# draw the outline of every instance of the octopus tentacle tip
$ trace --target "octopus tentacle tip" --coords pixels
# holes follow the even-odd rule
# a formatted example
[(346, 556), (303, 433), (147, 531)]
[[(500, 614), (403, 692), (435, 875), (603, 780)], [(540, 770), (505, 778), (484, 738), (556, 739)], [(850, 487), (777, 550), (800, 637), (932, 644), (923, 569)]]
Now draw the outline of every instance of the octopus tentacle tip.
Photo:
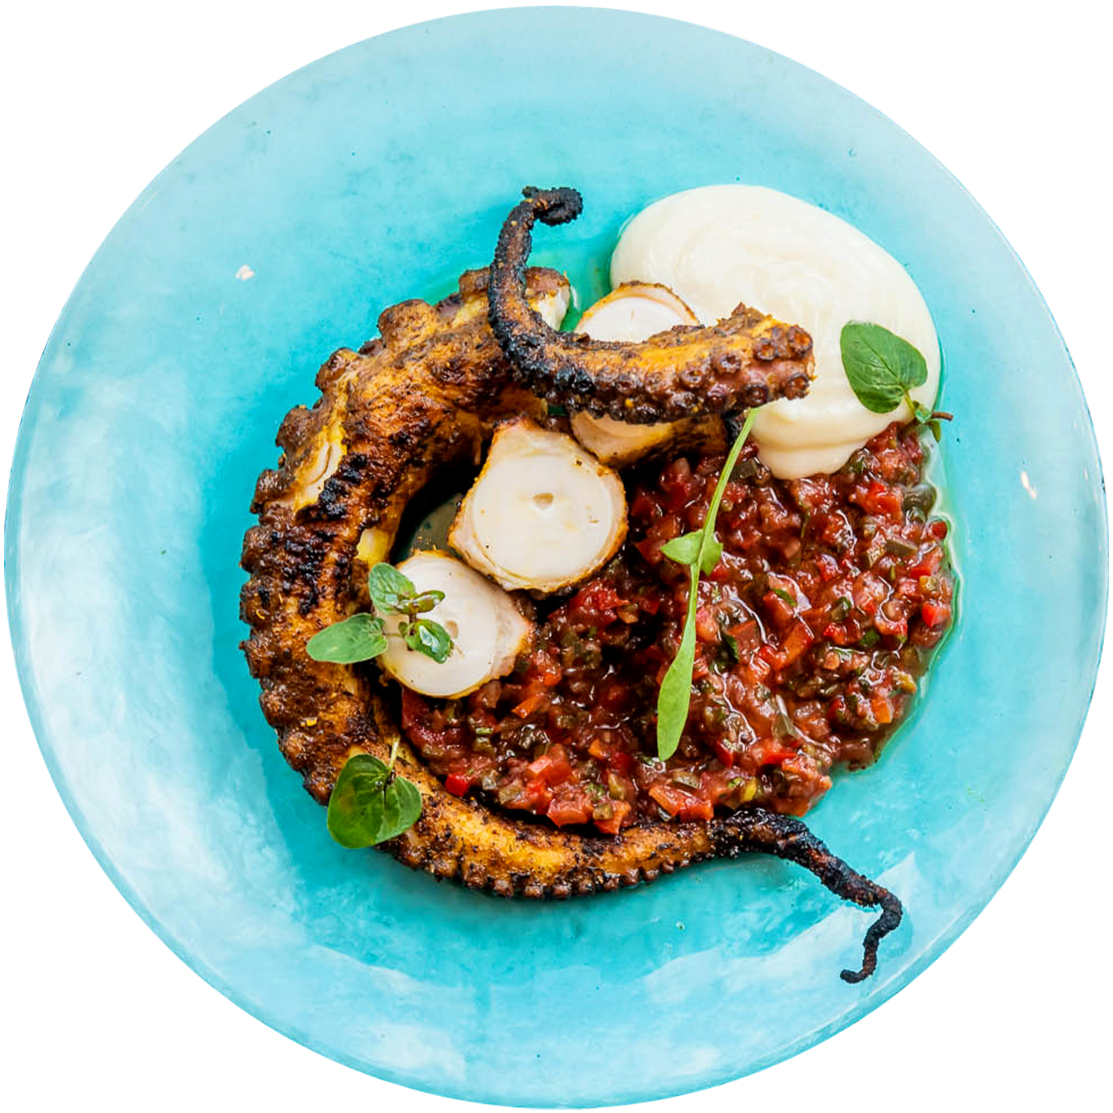
[(535, 215), (546, 225), (555, 226), (573, 221), (583, 212), (583, 197), (576, 189), (569, 187), (556, 187), (545, 189), (528, 186), (522, 190), (523, 197), (532, 204)]
[(863, 943), (863, 961), (859, 971), (843, 970), (840, 975), (845, 982), (855, 984), (871, 976), (876, 968), (880, 941), (899, 926), (904, 912), (900, 900), (888, 890), (854, 870), (835, 855), (800, 819), (754, 807), (711, 822), (714, 854), (732, 856), (741, 851), (768, 853), (801, 866), (816, 876), (825, 887), (842, 899), (865, 908), (881, 907), (882, 913), (867, 931)]
[(523, 276), (532, 245), (532, 228), (537, 219), (550, 226), (570, 222), (583, 210), (581, 194), (569, 187), (542, 189), (527, 187), (501, 227), (488, 282), (488, 319), (516, 380), (546, 401), (576, 411), (637, 424), (653, 423), (727, 411), (739, 405), (755, 406), (782, 397), (801, 397), (815, 374), (811, 337), (797, 326), (785, 324), (743, 305), (716, 325), (672, 328), (641, 342), (598, 341), (581, 334), (562, 333), (549, 326), (528, 303)]
[(857, 984), (868, 978), (875, 972), (877, 964), (878, 945), (883, 938), (898, 927), (903, 917), (903, 908), (900, 901), (892, 893), (877, 886), (882, 895), (880, 900), (883, 910), (881, 915), (868, 930), (863, 945), (863, 962), (858, 971), (844, 969), (840, 975), (843, 981), (852, 984)]

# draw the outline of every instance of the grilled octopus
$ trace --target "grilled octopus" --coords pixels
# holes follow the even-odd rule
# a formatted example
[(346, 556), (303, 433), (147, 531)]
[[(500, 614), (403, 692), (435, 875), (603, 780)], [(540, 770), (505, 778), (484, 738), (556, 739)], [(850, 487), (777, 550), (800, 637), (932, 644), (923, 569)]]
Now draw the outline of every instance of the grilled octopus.
[(490, 273), (489, 312), (490, 325), (519, 382), (544, 399), (572, 410), (638, 424), (673, 421), (691, 416), (759, 406), (780, 397), (798, 398), (807, 392), (812, 375), (811, 338), (802, 328), (782, 323), (742, 304), (715, 326), (678, 326), (638, 343), (599, 341), (580, 333), (560, 333), (548, 325), (524, 298), (522, 276), (530, 251), (535, 220), (554, 226), (574, 220), (582, 210), (581, 194), (570, 188), (542, 189), (528, 187), (501, 229)]
[[(647, 882), (700, 859), (766, 852), (806, 867), (838, 896), (882, 913), (866, 934), (861, 969), (843, 971), (843, 979), (856, 983), (874, 971), (878, 941), (902, 919), (898, 898), (841, 862), (798, 819), (753, 808), (707, 822), (654, 823), (627, 829), (618, 836), (588, 835), (512, 817), (478, 799), (451, 796), (399, 733), (396, 695), (373, 663), (348, 666), (315, 661), (306, 654), (306, 641), (322, 628), (368, 606), (366, 574), (374, 562), (388, 558), (406, 503), (441, 470), (476, 460), (496, 421), (508, 414), (525, 412), (544, 422), (546, 407), (536, 395), (524, 391), (488, 323), (488, 272), (471, 270), (461, 277), (458, 292), (435, 305), (413, 300), (388, 308), (378, 320), (380, 335), (356, 352), (342, 347), (327, 360), (316, 377), (321, 396), (312, 408), (297, 407), (283, 420), (276, 439), (282, 453), (277, 469), (262, 472), (251, 505), (259, 520), (245, 535), (241, 564), (251, 576), (241, 591), (241, 615), (252, 631), (243, 645), (251, 672), (261, 683), (261, 706), (285, 757), (317, 801), (324, 805), (347, 758), (365, 752), (384, 760), (397, 742), (396, 771), (416, 784), (423, 798), (423, 814), (414, 826), (384, 845), (401, 863), (506, 897), (561, 898)], [(568, 302), (568, 284), (554, 271), (533, 268), (520, 272), (520, 302), (559, 320)], [(738, 317), (727, 332), (706, 337), (716, 344), (725, 336), (738, 352), (756, 343)], [(783, 361), (756, 362), (769, 373), (764, 385), (772, 395), (784, 384)]]

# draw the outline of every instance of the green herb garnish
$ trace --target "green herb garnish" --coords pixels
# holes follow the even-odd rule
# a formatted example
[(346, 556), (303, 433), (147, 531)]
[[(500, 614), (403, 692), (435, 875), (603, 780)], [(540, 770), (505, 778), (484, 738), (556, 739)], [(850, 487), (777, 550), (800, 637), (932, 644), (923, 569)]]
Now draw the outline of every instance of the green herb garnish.
[(927, 381), (927, 366), (923, 355), (916, 347), (882, 326), (871, 323), (852, 321), (843, 326), (840, 336), (841, 357), (848, 380), (858, 399), (865, 408), (876, 413), (888, 413), (905, 400), (912, 410), (914, 405), (909, 392)]
[(375, 845), (397, 836), (415, 823), (422, 811), (422, 798), (417, 786), (393, 772), (398, 745), (395, 739), (388, 764), (369, 754), (360, 753), (349, 758), (341, 770), (330, 797), (327, 812), (327, 828), (333, 839), (346, 848), (359, 849)]
[(794, 609), (797, 605), (797, 600), (795, 596), (786, 590), (776, 587), (771, 587), (772, 593)]
[(443, 663), (451, 652), (452, 640), (445, 628), (432, 620), (418, 619), (412, 622), (401, 624), (399, 630), (407, 646), (411, 650), (424, 653), (439, 663)]
[[(419, 592), (409, 579), (390, 564), (379, 562), (371, 569), (368, 580), (369, 594), (377, 614), (358, 613), (325, 628), (309, 639), (306, 647), (308, 655), (315, 660), (343, 664), (349, 664), (372, 659), (386, 650), (389, 636), (401, 636), (410, 650), (423, 653), (439, 663), (446, 661), (453, 647), (452, 639), (444, 627), (431, 619), (416, 617), (432, 610), (446, 596), (439, 590)], [(386, 630), (382, 615), (399, 614), (406, 616), (396, 635)]]
[(915, 346), (882, 326), (873, 323), (852, 321), (844, 325), (840, 335), (841, 356), (847, 378), (857, 398), (866, 409), (876, 413), (889, 413), (903, 402), (907, 404), (915, 420), (927, 426), (937, 442), (942, 438), (940, 420), (951, 420), (953, 415), (940, 411), (932, 411), (911, 397), (911, 390), (924, 384), (928, 378), (925, 357)]
[(344, 664), (350, 664), (370, 659), (382, 653), (388, 647), (382, 619), (366, 613), (357, 613), (322, 630), (310, 639), (306, 648), (310, 657), (316, 660)]
[(689, 568), (689, 597), (686, 618), (678, 650), (663, 679), (657, 700), (657, 745), (659, 758), (665, 760), (675, 753), (688, 716), (696, 645), (695, 619), (698, 606), (699, 573), (710, 574), (722, 555), (722, 545), (715, 537), (715, 521), (724, 492), (742, 448), (747, 439), (757, 412), (756, 408), (750, 410), (726, 460), (708, 508), (706, 519), (702, 528), (669, 541), (660, 549), (665, 556)]

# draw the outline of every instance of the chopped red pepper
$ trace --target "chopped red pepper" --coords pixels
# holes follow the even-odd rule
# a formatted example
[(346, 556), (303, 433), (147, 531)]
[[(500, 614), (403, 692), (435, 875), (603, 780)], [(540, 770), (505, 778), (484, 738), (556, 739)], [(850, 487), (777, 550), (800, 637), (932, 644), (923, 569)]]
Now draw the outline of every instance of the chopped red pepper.
[(597, 828), (607, 834), (618, 834), (624, 822), (632, 810), (632, 806), (627, 802), (616, 800), (610, 800), (608, 804), (611, 813), (610, 817), (597, 817), (594, 821)]
[(951, 609), (946, 603), (924, 603), (921, 608), (921, 614), (924, 622), (930, 627), (938, 627), (946, 625), (950, 621)]
[(459, 773), (451, 773), (445, 779), (445, 787), (448, 792), (456, 796), (463, 797), (471, 786), (471, 779)]

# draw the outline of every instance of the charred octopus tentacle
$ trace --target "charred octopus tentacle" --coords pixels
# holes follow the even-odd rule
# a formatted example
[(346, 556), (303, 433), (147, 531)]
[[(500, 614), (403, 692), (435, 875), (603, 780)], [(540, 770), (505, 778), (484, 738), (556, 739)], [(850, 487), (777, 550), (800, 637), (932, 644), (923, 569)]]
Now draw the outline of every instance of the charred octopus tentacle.
[(866, 908), (881, 907), (882, 914), (865, 935), (863, 963), (858, 971), (843, 970), (840, 977), (852, 984), (862, 981), (875, 971), (879, 941), (899, 926), (904, 912), (899, 899), (886, 889), (855, 871), (833, 854), (799, 819), (758, 808), (749, 808), (712, 823), (714, 853), (718, 856), (733, 857), (744, 851), (768, 853), (797, 864), (810, 871), (834, 894)]
[(579, 333), (561, 333), (548, 326), (529, 305), (523, 283), (535, 219), (554, 226), (574, 220), (583, 209), (580, 194), (571, 188), (541, 189), (530, 187), (502, 225), (491, 270), (488, 293), (490, 324), (519, 381), (548, 402), (637, 424), (666, 421), (764, 404), (779, 397), (798, 398), (806, 393), (814, 373), (811, 338), (802, 328), (787, 324), (742, 305), (715, 326), (676, 327), (640, 343), (598, 341)]
[[(322, 397), (312, 409), (293, 409), (279, 429), (280, 467), (261, 474), (252, 508), (260, 519), (245, 536), (242, 564), (251, 575), (241, 594), (241, 614), (252, 630), (244, 646), (252, 674), (260, 680), (262, 710), (276, 731), (283, 754), (319, 803), (326, 803), (345, 760), (360, 751), (386, 759), (399, 734), (392, 701), (373, 665), (347, 666), (314, 661), (306, 653), (306, 641), (324, 626), (368, 606), (365, 584), (369, 564), (387, 557), (407, 503), (437, 471), (453, 461), (472, 460), (497, 419), (511, 413), (532, 412), (543, 421), (543, 405), (519, 388), (487, 322), (487, 272), (469, 272), (461, 280), (459, 293), (434, 306), (413, 300), (384, 311), (379, 336), (357, 352), (341, 348), (322, 368), (317, 379)], [(873, 970), (877, 941), (900, 921), (897, 899), (840, 862), (796, 820), (755, 810), (712, 821), (642, 823), (615, 836), (580, 834), (517, 818), (470, 797), (454, 797), (404, 740), (398, 748), (398, 772), (419, 787), (424, 807), (418, 823), (383, 847), (412, 867), (504, 896), (565, 897), (645, 882), (699, 860), (754, 851), (772, 853), (810, 869), (841, 898), (885, 911), (866, 936), (866, 960), (854, 980)], [(532, 270), (525, 277), (530, 301), (567, 298), (567, 283), (552, 271)], [(728, 353), (743, 334), (710, 330), (699, 335), (723, 337)], [(605, 364), (620, 353), (607, 348), (600, 377), (618, 389)], [(643, 414), (671, 415), (650, 405)], [(803, 361), (786, 360), (799, 374)]]

